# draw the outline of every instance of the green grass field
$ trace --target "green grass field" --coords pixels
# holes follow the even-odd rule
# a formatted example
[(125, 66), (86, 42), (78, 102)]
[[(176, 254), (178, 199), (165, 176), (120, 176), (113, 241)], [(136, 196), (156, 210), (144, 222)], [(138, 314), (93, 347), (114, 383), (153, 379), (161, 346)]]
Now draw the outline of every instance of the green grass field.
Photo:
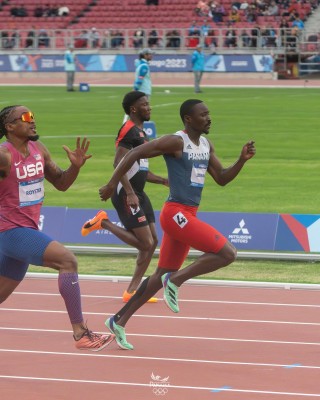
[[(208, 88), (200, 95), (209, 107), (213, 123), (209, 137), (214, 142), (217, 155), (225, 166), (235, 162), (244, 143), (250, 139), (255, 140), (257, 149), (256, 157), (249, 162), (236, 180), (225, 187), (219, 187), (208, 177), (200, 210), (205, 211), (228, 211), (308, 213), (315, 214), (319, 213), (320, 173), (320, 159), (319, 155), (320, 139), (319, 89), (302, 89)], [(86, 164), (74, 186), (67, 193), (59, 193), (47, 184), (45, 205), (65, 205), (72, 207), (101, 208), (97, 189), (111, 177), (114, 152), (114, 139), (122, 122), (123, 114), (121, 103), (123, 96), (130, 88), (92, 87), (90, 92), (77, 92), (67, 93), (63, 87), (2, 87), (2, 106), (13, 104), (24, 104), (36, 113), (37, 128), (42, 140), (48, 147), (54, 159), (63, 169), (69, 165), (62, 144), (74, 147), (76, 135), (87, 136), (91, 139), (90, 153), (94, 156)], [(166, 94), (162, 88), (155, 88), (152, 98), (152, 120), (156, 122), (158, 136), (174, 132), (182, 127), (179, 115), (179, 106), (186, 98), (194, 98), (195, 94), (188, 88), (171, 88), (171, 94)], [(146, 187), (156, 209), (160, 209), (167, 194), (165, 187), (150, 184)], [(155, 173), (166, 174), (164, 161), (159, 157), (151, 160), (151, 168)], [(107, 208), (112, 206), (106, 203)]]
[[(205, 101), (210, 110), (213, 123), (209, 137), (214, 143), (217, 155), (225, 166), (235, 162), (244, 143), (252, 139), (256, 142), (257, 154), (247, 165), (235, 181), (223, 188), (218, 186), (208, 177), (200, 211), (253, 212), (319, 214), (320, 186), (319, 174), (320, 170), (320, 138), (319, 89), (206, 88), (204, 93), (196, 96)], [(97, 189), (108, 180), (113, 170), (114, 140), (123, 118), (121, 102), (124, 95), (131, 88), (91, 87), (91, 92), (79, 92), (67, 93), (63, 87), (2, 87), (1, 107), (21, 103), (35, 112), (38, 132), (42, 141), (49, 149), (54, 160), (64, 169), (69, 165), (62, 147), (64, 143), (73, 149), (77, 135), (90, 137), (90, 152), (93, 156), (83, 168), (77, 181), (67, 193), (59, 193), (47, 184), (45, 205), (90, 208), (112, 208), (111, 202), (101, 205)], [(170, 88), (170, 94), (165, 93), (163, 88), (154, 88), (151, 104), (153, 108), (152, 119), (156, 124), (158, 136), (174, 132), (182, 128), (178, 107), (184, 100), (196, 97), (190, 88)], [(167, 195), (166, 187), (149, 184), (146, 189), (153, 202), (154, 209), (160, 209)], [(161, 175), (166, 175), (164, 161), (159, 157), (150, 161), (152, 171)], [(270, 269), (270, 275), (268, 280), (272, 280), (273, 263), (256, 262), (257, 268)], [(99, 258), (92, 257), (90, 263), (94, 274), (96, 265), (99, 273)], [(282, 267), (289, 271), (288, 263), (277, 263), (276, 270)], [(287, 279), (292, 282), (300, 278), (292, 276)], [(243, 273), (250, 280), (250, 270)], [(240, 275), (235, 274), (233, 279), (242, 279)], [(292, 275), (297, 264), (292, 263)], [(229, 279), (220, 274), (217, 279)], [(252, 274), (253, 279), (258, 279), (257, 274)], [(308, 276), (303, 276), (301, 280), (306, 281)], [(243, 262), (240, 269), (245, 267)]]

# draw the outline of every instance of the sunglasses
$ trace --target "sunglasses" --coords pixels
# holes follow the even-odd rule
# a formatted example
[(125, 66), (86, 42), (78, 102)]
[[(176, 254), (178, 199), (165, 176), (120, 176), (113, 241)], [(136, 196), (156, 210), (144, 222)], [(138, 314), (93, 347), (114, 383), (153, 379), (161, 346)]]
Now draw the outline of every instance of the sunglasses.
[(30, 123), (35, 121), (35, 118), (33, 113), (29, 111), (30, 112), (24, 112), (20, 117), (16, 118), (13, 120), (6, 123), (12, 123), (18, 120), (23, 120), (21, 121)]

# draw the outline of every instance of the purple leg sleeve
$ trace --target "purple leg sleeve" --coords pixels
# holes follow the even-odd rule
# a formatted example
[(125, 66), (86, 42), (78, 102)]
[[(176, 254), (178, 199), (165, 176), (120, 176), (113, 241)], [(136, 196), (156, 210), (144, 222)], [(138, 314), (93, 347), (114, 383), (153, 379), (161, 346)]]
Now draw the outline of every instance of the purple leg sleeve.
[(66, 307), (71, 323), (74, 324), (83, 322), (82, 310), (81, 305), (81, 299), (80, 288), (78, 280), (78, 273), (59, 273), (58, 284), (60, 293), (63, 298), (65, 302)]

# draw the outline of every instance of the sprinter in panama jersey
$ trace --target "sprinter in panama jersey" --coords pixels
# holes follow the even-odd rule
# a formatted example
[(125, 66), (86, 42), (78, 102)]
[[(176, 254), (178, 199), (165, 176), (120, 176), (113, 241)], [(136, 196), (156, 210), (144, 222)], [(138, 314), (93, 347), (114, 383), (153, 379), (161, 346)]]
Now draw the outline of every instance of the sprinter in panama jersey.
[[(111, 332), (115, 334), (118, 345), (124, 349), (133, 349), (133, 345), (126, 341), (125, 325), (133, 314), (152, 296), (162, 287), (164, 288), (164, 300), (167, 306), (174, 312), (179, 312), (178, 295), (178, 289), (186, 281), (197, 276), (212, 272), (233, 262), (236, 257), (236, 249), (217, 229), (197, 218), (197, 211), (200, 203), (206, 175), (209, 174), (218, 185), (224, 186), (233, 180), (241, 170), (247, 161), (255, 155), (254, 141), (247, 142), (243, 147), (237, 161), (231, 166), (224, 168), (215, 153), (213, 144), (204, 136), (209, 134), (211, 123), (210, 113), (207, 107), (201, 100), (191, 99), (185, 101), (180, 108), (180, 116), (185, 128), (172, 135), (165, 135), (146, 144), (137, 147), (128, 153), (116, 169), (109, 182), (100, 189), (100, 197), (104, 201), (111, 197), (122, 177), (137, 160), (143, 158), (150, 158), (163, 155), (167, 165), (170, 193), (161, 211), (160, 222), (164, 233), (160, 249), (160, 255), (156, 271), (149, 277), (144, 280), (128, 304), (105, 322)], [(190, 265), (180, 269), (188, 254), (191, 247), (204, 253)]]

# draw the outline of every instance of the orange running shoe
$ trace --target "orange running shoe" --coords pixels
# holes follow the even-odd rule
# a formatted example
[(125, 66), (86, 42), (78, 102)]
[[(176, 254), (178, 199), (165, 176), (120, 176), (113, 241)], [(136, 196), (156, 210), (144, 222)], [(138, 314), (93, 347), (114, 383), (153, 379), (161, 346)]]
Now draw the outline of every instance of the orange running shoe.
[(103, 349), (107, 346), (115, 339), (115, 335), (111, 334), (98, 334), (86, 329), (80, 339), (76, 340), (74, 336), (75, 342), (75, 347), (79, 350), (84, 350), (99, 351)]
[[(136, 292), (135, 291), (132, 293), (130, 293), (126, 291), (123, 294), (123, 302), (126, 303), (127, 303)], [(151, 297), (148, 301), (148, 303), (157, 303), (158, 301), (158, 299), (154, 297)]]
[(82, 227), (81, 232), (82, 236), (86, 236), (91, 232), (95, 230), (103, 229), (101, 226), (102, 220), (107, 219), (108, 219), (108, 216), (106, 212), (102, 210), (100, 210), (93, 218), (86, 221)]

